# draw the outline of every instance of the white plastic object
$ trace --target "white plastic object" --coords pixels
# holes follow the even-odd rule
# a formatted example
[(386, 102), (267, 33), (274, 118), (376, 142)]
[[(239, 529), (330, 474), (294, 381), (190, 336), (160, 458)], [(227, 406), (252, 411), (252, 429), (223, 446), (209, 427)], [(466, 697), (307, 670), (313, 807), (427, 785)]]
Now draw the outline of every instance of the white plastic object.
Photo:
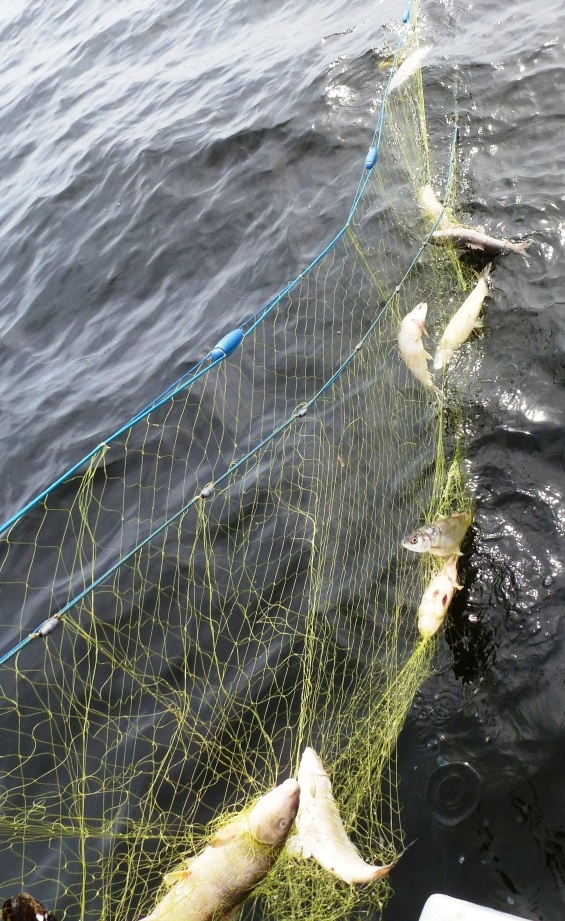
[(441, 894), (433, 894), (428, 899), (418, 921), (528, 921), (520, 917)]

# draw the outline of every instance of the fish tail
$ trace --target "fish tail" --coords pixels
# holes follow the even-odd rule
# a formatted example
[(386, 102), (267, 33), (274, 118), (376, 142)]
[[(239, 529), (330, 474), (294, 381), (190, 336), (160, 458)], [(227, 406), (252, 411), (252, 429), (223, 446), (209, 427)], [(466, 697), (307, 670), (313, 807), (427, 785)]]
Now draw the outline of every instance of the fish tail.
[(533, 240), (526, 240), (521, 242), (514, 245), (514, 252), (522, 253), (532, 244)]

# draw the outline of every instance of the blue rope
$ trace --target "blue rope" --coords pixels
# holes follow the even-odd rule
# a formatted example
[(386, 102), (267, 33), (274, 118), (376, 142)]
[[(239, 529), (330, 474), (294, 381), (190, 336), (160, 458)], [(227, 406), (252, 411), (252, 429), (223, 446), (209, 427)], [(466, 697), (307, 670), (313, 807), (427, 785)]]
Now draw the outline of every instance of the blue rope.
[[(240, 329), (227, 334), (207, 355), (111, 435), (102, 442), (20, 510), (0, 526), (0, 535), (9, 529), (16, 521), (46, 498), (49, 494), (86, 464), (100, 451), (126, 433), (136, 424), (190, 386), (228, 356), (275, 308), (288, 293), (333, 249), (349, 228), (352, 218), (370, 178), (372, 167), (376, 163), (384, 123), (386, 99), (410, 18), (411, 0), (402, 19), (404, 26), (400, 37), (381, 105), (370, 151), (376, 151), (370, 169), (366, 168), (359, 184), (349, 216), (344, 226), (311, 263), (275, 297), (243, 322)], [(219, 485), (293, 423), (297, 418), (305, 415), (309, 407), (327, 391), (344, 372), (391, 303), (397, 292), (408, 276), (443, 216), (443, 210), (415, 256), (396, 290), (385, 303), (354, 350), (314, 395), (251, 450), (231, 466), (211, 484), (212, 489)], [(197, 502), (211, 494), (209, 487), (190, 500), (182, 508), (92, 582), (54, 615), (40, 623), (38, 627), (0, 658), (0, 667), (37, 637), (46, 635), (58, 620), (172, 524), (180, 518)], [(456, 139), (456, 127), (453, 144)]]
[(352, 219), (371, 176), (371, 171), (378, 159), (386, 110), (386, 104), (392, 79), (398, 68), (398, 60), (408, 27), (411, 13), (411, 0), (409, 1), (402, 19), (404, 27), (401, 32), (385, 88), (369, 151), (371, 156), (367, 158), (365, 173), (361, 176), (356, 194), (355, 194), (347, 222), (348, 225)]
[[(352, 362), (385, 313), (419, 260), (424, 250), (441, 221), (446, 210), (444, 206), (436, 220), (415, 254), (399, 283), (380, 309), (354, 349), (330, 377), (310, 399), (294, 410), (293, 414), (277, 426), (273, 431), (233, 464), (211, 484), (190, 500), (178, 511), (92, 582), (54, 615), (44, 621), (32, 632), (0, 658), (0, 667), (13, 657), (34, 639), (43, 635), (44, 628), (56, 619), (60, 619), (96, 588), (116, 572), (146, 546), (186, 513), (196, 503), (212, 495), (214, 490), (243, 465), (298, 419), (305, 416), (309, 408), (325, 394), (341, 376)], [(445, 185), (446, 196), (451, 184), (458, 133), (458, 121), (456, 97), (454, 97), (455, 125), (452, 136), (448, 173)]]
[[(140, 410), (116, 431), (94, 448), (8, 519), (0, 525), (0, 535), (4, 534), (9, 528), (25, 514), (41, 503), (55, 489), (84, 467), (101, 450), (124, 434), (154, 411), (189, 387), (226, 357), (230, 352), (215, 357), (216, 347), (150, 403)], [(282, 300), (337, 244), (349, 226), (370, 177), (371, 171), (366, 169), (360, 180), (348, 218), (344, 226), (324, 249), (301, 273), (270, 301), (245, 320), (241, 325), (244, 336), (248, 336), (275, 308)], [(404, 26), (400, 35), (373, 136), (373, 147), (379, 148), (385, 114), (385, 104), (391, 79), (396, 69), (398, 57), (403, 43), (410, 16), (412, 0), (410, 0), (402, 19)]]

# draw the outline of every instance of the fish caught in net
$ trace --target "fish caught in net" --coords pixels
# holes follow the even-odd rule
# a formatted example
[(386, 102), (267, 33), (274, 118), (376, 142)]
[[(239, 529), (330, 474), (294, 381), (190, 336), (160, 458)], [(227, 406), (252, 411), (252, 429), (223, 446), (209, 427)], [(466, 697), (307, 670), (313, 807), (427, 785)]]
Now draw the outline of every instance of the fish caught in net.
[[(417, 687), (429, 672), (436, 639), (418, 634), (415, 610), (438, 562), (403, 550), (402, 539), (419, 524), (469, 508), (461, 473), (458, 388), (447, 367), (434, 375), (435, 389), (423, 386), (398, 353), (401, 320), (420, 302), (428, 303), (427, 332), (436, 343), (449, 318), (477, 281), (452, 247), (427, 244), (456, 200), (456, 131), (451, 94), (445, 100), (444, 135), (434, 140), (433, 177), (422, 78), (428, 48), (420, 51), (417, 3), (412, 3), (398, 29), (398, 46), (384, 83), (379, 120), (346, 226), (297, 280), (227, 338), (188, 379), (174, 386), (4, 527), (0, 542), (2, 751), (0, 755), (0, 846), (7, 854), (5, 892), (34, 891), (61, 919), (104, 918), (133, 921), (149, 914), (163, 893), (161, 880), (186, 857), (201, 851), (223, 822), (286, 778), (295, 777), (303, 749), (316, 749), (328, 773), (345, 830), (366, 863), (388, 865), (403, 848), (394, 755), (395, 743)], [(287, 849), (250, 899), (250, 909), (274, 919), (336, 918), (383, 905), (389, 890), (386, 876), (362, 887), (346, 883)], [(432, 180), (446, 207), (424, 208)]]

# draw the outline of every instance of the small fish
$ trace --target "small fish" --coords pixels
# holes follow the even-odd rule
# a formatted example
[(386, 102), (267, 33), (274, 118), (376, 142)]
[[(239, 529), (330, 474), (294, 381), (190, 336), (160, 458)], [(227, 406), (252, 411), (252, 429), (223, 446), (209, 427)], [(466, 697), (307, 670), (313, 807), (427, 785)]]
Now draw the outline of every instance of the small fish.
[(300, 805), (296, 819), (297, 833), (289, 838), (286, 851), (294, 857), (312, 858), (322, 867), (338, 878), (350, 884), (365, 884), (373, 882), (388, 874), (394, 864), (381, 866), (367, 864), (345, 831), (338, 807), (333, 797), (331, 782), (317, 753), (311, 748), (305, 748), (297, 775), (301, 791)]
[(209, 844), (196, 856), (185, 861), (183, 865), (165, 876), (164, 882), (172, 887), (143, 921), (225, 921), (267, 874), (276, 860), (292, 826), (300, 802), (300, 788), (297, 780), (289, 779), (259, 799), (251, 811), (237, 816), (216, 834)]
[(427, 363), (432, 357), (425, 349), (422, 342), (422, 336), (425, 331), (425, 321), (428, 307), (427, 303), (421, 302), (404, 317), (401, 323), (398, 339), (399, 350), (402, 358), (413, 375), (423, 384), (436, 392), (439, 392), (433, 383)]
[(434, 231), (432, 235), (433, 242), (451, 242), (457, 246), (494, 255), (505, 254), (511, 252), (522, 253), (532, 244), (531, 239), (516, 243), (506, 239), (498, 239), (488, 235), (481, 229), (475, 229), (467, 228), (461, 225)]
[(444, 331), (438, 344), (434, 360), (434, 366), (436, 370), (444, 368), (451, 358), (453, 354), (468, 338), (474, 328), (483, 323), (478, 319), (485, 298), (488, 293), (488, 279), (492, 266), (491, 262), (483, 271), (476, 285), (464, 302), (452, 317)]
[(431, 49), (430, 45), (420, 47), (410, 54), (402, 63), (395, 72), (388, 86), (388, 93), (399, 87), (409, 79), (416, 72)]
[(421, 208), (425, 215), (434, 223), (439, 220), (438, 229), (446, 229), (453, 225), (453, 220), (451, 210), (443, 206), (437, 197), (431, 185), (427, 184), (418, 190), (418, 200)]
[(435, 556), (441, 556), (460, 555), (460, 545), (471, 523), (472, 515), (470, 511), (465, 511), (443, 518), (438, 519), (433, 523), (423, 526), (407, 536), (402, 542), (403, 547), (412, 551), (420, 553), (427, 552)]
[(3, 921), (57, 921), (55, 915), (44, 907), (38, 900), (28, 893), (24, 892), (7, 899), (2, 906), (2, 915)]
[(418, 628), (423, 637), (431, 637), (437, 632), (446, 615), (455, 591), (463, 587), (457, 583), (457, 555), (453, 554), (445, 559), (443, 567), (431, 580), (423, 594), (418, 610)]

